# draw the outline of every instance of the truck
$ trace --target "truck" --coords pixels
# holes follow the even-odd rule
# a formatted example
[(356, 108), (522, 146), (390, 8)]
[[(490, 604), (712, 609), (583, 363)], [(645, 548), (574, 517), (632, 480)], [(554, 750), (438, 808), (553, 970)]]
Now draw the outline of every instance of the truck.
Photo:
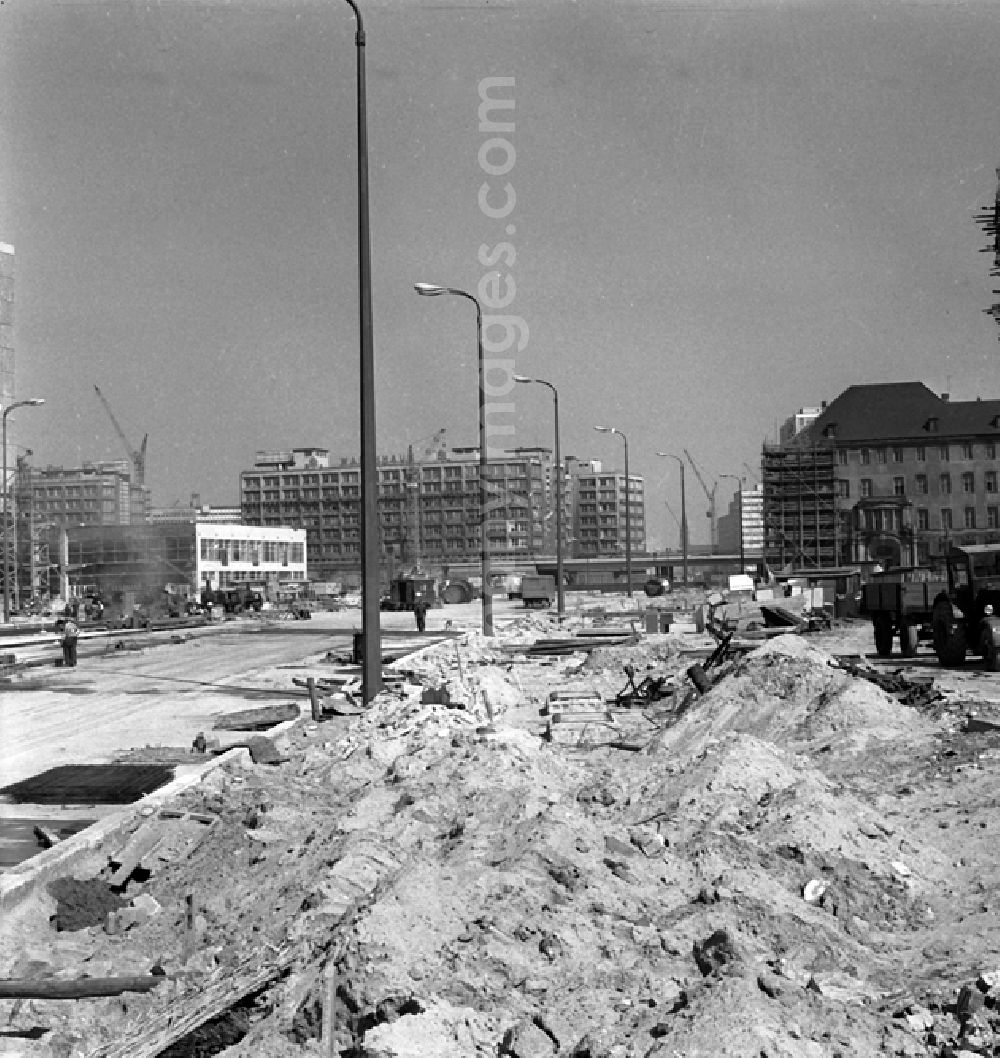
[(947, 586), (934, 600), (932, 612), (932, 630), (934, 649), (941, 664), (950, 667), (962, 665), (968, 652), (980, 655), (988, 671), (1000, 671), (1000, 544), (953, 546), (947, 556)]
[(898, 567), (875, 575), (862, 588), (861, 611), (869, 616), (872, 622), (876, 652), (880, 657), (889, 657), (892, 652), (894, 638), (898, 635), (901, 655), (911, 658), (916, 654), (920, 640), (932, 638), (932, 615), (935, 601), (947, 587), (947, 578), (931, 569), (923, 567)]
[(556, 585), (555, 578), (550, 575), (540, 575), (524, 574), (521, 580), (521, 597), (526, 608), (538, 608), (552, 605), (556, 595)]
[(412, 611), (417, 599), (425, 599), (432, 607), (436, 601), (434, 578), (403, 576), (392, 579), (389, 583), (388, 595), (381, 600), (380, 609), (387, 611)]

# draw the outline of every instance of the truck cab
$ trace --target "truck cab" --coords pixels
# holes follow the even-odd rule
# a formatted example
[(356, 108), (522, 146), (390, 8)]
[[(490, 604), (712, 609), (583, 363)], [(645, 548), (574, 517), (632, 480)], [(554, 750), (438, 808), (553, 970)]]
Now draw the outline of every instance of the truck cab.
[(953, 546), (947, 557), (948, 588), (935, 599), (932, 621), (935, 650), (942, 665), (957, 665), (963, 662), (968, 651), (982, 656), (987, 670), (1000, 671), (1000, 544)]

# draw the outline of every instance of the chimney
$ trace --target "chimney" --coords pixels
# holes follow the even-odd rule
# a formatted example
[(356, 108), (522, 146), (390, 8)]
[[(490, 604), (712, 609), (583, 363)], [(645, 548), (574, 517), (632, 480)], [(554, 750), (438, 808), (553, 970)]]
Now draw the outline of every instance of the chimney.
[(941, 400), (944, 402), (949, 402), (950, 398), (950, 393), (944, 391), (941, 395)]

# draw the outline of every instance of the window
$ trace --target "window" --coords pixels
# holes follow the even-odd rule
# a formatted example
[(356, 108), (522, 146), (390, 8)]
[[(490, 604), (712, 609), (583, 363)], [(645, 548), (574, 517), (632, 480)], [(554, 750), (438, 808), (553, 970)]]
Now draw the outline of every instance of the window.
[(940, 460), (947, 463), (950, 459), (950, 450), (948, 445), (942, 445), (939, 450)]
[(838, 461), (840, 466), (848, 465), (849, 457), (849, 452), (845, 449), (838, 449)]
[(966, 507), (964, 510), (964, 525), (966, 529), (976, 529), (976, 511), (974, 507)]
[(863, 497), (871, 497), (873, 494), (873, 484), (871, 479), (861, 479), (860, 484), (860, 495)]
[(1000, 528), (1000, 507), (994, 506), (989, 506), (986, 511), (987, 523), (987, 528), (992, 529), (996, 529)]
[(900, 496), (905, 495), (905, 481), (903, 477), (893, 477), (893, 495)]
[(904, 451), (902, 447), (895, 446), (891, 449), (892, 459), (893, 463), (900, 463), (904, 461)]
[(860, 451), (860, 460), (862, 465), (870, 465), (871, 461), (871, 451), (867, 448), (862, 448)]
[(928, 494), (928, 479), (926, 474), (918, 474), (915, 478), (915, 490), (917, 494), (924, 495)]
[(952, 529), (952, 511), (948, 508), (943, 508), (941, 511), (941, 526), (942, 530), (949, 531)]
[(926, 531), (929, 529), (929, 513), (927, 509), (923, 508), (918, 508), (916, 512), (917, 518), (917, 530)]
[(994, 442), (988, 442), (985, 446), (985, 457), (989, 459), (996, 459), (996, 446)]
[(974, 475), (972, 472), (964, 472), (961, 477), (962, 489), (963, 493), (971, 494), (975, 492)]
[(950, 474), (942, 474), (940, 477), (940, 492), (943, 494), (951, 494), (951, 478)]
[(984, 488), (987, 493), (997, 493), (997, 471), (987, 471), (984, 475)]
[(962, 460), (972, 460), (974, 457), (974, 447), (972, 443), (964, 442), (961, 447), (962, 449)]
[(887, 461), (887, 451), (885, 447), (881, 447), (876, 450), (876, 459), (877, 463), (881, 464), (885, 464)]
[(922, 462), (926, 461), (926, 448), (924, 445), (920, 445), (915, 448), (915, 457), (917, 461)]
[(847, 499), (850, 498), (850, 482), (847, 480), (838, 480), (837, 484), (838, 486), (838, 497)]

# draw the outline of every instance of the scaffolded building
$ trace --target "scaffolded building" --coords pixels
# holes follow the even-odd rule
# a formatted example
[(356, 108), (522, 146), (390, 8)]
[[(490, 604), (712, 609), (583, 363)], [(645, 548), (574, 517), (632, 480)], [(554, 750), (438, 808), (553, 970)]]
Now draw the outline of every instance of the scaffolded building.
[(838, 566), (844, 560), (842, 518), (837, 508), (836, 453), (832, 446), (818, 446), (809, 438), (803, 438), (783, 446), (763, 446), (762, 462), (764, 553), (766, 561), (774, 568), (790, 567), (800, 569)]

